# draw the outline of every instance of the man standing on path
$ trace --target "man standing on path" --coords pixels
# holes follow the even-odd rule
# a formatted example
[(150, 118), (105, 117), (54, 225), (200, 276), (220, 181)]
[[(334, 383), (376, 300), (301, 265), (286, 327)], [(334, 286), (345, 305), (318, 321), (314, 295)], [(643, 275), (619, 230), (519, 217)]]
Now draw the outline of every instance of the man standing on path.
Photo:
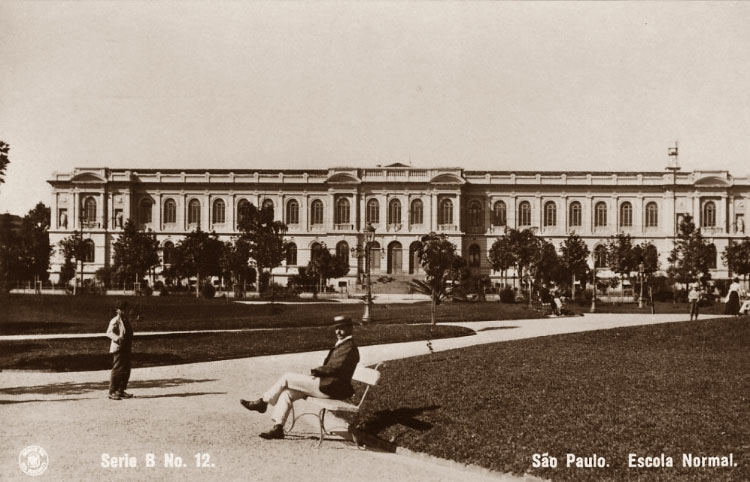
[(688, 294), (688, 300), (690, 311), (690, 320), (692, 321), (693, 319), (698, 320), (699, 309), (700, 295), (699, 285), (697, 284), (691, 285), (690, 290)]
[(113, 400), (120, 400), (124, 398), (131, 398), (134, 396), (126, 392), (131, 370), (131, 359), (133, 332), (132, 326), (129, 319), (128, 306), (127, 302), (123, 301), (118, 301), (115, 308), (116, 314), (110, 321), (106, 334), (108, 338), (112, 339), (109, 352), (113, 354), (113, 364), (110, 381), (109, 390), (109, 398)]
[(351, 397), (354, 392), (351, 382), (352, 376), (360, 358), (358, 349), (352, 338), (352, 321), (349, 317), (337, 316), (334, 320), (334, 329), (337, 340), (334, 346), (328, 354), (322, 366), (312, 369), (310, 375), (306, 375), (294, 373), (286, 373), (256, 401), (239, 400), (246, 409), (265, 413), (268, 404), (274, 405), (274, 410), (272, 416), (273, 428), (259, 435), (265, 439), (282, 439), (284, 435), (283, 427), (291, 410), (294, 401), (311, 396), (322, 398), (345, 399)]

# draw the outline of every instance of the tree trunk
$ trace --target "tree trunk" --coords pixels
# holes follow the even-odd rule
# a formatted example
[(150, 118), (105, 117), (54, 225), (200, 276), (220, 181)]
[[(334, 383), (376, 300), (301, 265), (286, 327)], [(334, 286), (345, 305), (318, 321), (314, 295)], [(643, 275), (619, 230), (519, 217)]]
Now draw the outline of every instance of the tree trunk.
[(196, 298), (199, 298), (200, 296), (200, 273), (198, 272), (196, 276)]
[(433, 294), (431, 301), (431, 323), (434, 327), (436, 324), (435, 312), (436, 310), (436, 297), (434, 293)]

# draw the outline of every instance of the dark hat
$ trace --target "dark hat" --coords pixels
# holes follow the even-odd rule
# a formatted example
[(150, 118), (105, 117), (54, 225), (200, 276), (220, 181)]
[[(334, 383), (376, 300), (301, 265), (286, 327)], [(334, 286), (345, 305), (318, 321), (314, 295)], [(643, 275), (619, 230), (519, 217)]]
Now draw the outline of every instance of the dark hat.
[(340, 315), (335, 317), (334, 318), (334, 329), (341, 328), (353, 328), (353, 323), (351, 318), (347, 316)]
[(127, 301), (122, 300), (118, 300), (115, 306), (115, 309), (118, 309), (124, 311), (127, 309), (128, 305)]

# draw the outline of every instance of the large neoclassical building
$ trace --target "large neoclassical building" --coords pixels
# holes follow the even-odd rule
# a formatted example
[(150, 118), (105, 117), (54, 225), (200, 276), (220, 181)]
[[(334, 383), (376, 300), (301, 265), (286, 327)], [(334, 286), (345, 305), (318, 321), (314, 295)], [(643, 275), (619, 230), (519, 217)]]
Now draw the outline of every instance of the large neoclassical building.
[[(215, 170), (77, 168), (67, 173), (55, 173), (49, 182), (53, 190), (51, 240), (53, 244), (81, 229), (89, 247), (83, 272), (90, 278), (97, 269), (112, 262), (112, 245), (128, 218), (155, 233), (162, 248), (162, 261), (169, 264), (170, 250), (187, 233), (198, 228), (215, 232), (226, 241), (237, 235), (238, 218), (245, 204), (272, 204), (277, 218), (289, 227), (286, 237), (291, 246), (285, 263), (273, 272), (280, 281), (308, 263), (312, 250), (320, 244), (350, 261), (351, 270), (346, 279), (335, 281), (353, 288), (364, 267), (362, 255), (363, 229), (368, 223), (375, 227), (375, 241), (370, 245), (372, 276), (407, 277), (420, 271), (413, 252), (420, 237), (430, 232), (444, 233), (455, 243), (474, 271), (499, 280), (500, 273), (492, 271), (486, 256), (491, 244), (507, 228), (534, 228), (538, 234), (558, 245), (573, 231), (582, 237), (593, 251), (618, 232), (630, 233), (636, 243), (647, 239), (658, 247), (663, 270), (681, 217), (689, 213), (718, 251), (714, 278), (728, 277), (719, 255), (730, 240), (744, 237), (746, 215), (750, 213), (750, 180), (722, 170), (683, 172), (676, 168), (650, 172), (510, 171), (476, 171), (457, 168), (418, 168), (397, 164), (367, 168), (335, 168), (316, 170), (255, 169)], [(52, 279), (56, 281), (62, 261), (59, 251), (52, 260)]]

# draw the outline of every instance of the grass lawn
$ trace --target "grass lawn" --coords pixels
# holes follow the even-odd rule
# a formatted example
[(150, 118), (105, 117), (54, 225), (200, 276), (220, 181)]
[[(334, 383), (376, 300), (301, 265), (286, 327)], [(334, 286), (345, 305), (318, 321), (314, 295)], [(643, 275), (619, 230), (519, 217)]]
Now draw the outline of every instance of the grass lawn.
[[(329, 325), (335, 315), (347, 315), (360, 320), (364, 308), (361, 304), (305, 303), (290, 305), (253, 305), (231, 302), (221, 299), (200, 299), (186, 296), (146, 297), (23, 295), (3, 295), (0, 299), (0, 335), (51, 333), (89, 333), (104, 332), (113, 313), (113, 307), (118, 299), (125, 299), (143, 315), (136, 327), (136, 331), (173, 331), (203, 329), (230, 329)], [(527, 310), (524, 305), (509, 305), (496, 302), (450, 303), (438, 305), (436, 321), (477, 321), (534, 318), (539, 316), (539, 312)], [(425, 323), (430, 321), (429, 303), (376, 305), (373, 310), (374, 321), (378, 323), (396, 324), (401, 323)]]
[[(633, 480), (656, 481), (750, 481), (750, 322), (745, 319), (724, 319), (646, 326), (555, 336), (478, 346), (388, 362), (380, 382), (355, 421), (359, 428), (409, 449), (482, 466), (501, 472), (529, 473), (556, 481), (616, 481)], [(682, 453), (704, 456), (727, 456), (733, 452), (737, 468), (682, 468)], [(644, 456), (672, 456), (674, 468), (628, 468), (628, 453)], [(604, 456), (609, 468), (566, 468), (567, 453), (583, 457)], [(558, 458), (557, 469), (532, 468), (532, 455), (547, 453)]]
[[(331, 327), (307, 327), (253, 332), (159, 335), (135, 338), (133, 347), (133, 367), (161, 366), (275, 354), (312, 351), (330, 349), (335, 339)], [(110, 369), (112, 364), (112, 356), (108, 352), (110, 341), (106, 337), (96, 338), (59, 339), (32, 341), (0, 341), (0, 369), (29, 369), (51, 371), (80, 371)], [(458, 326), (436, 326), (431, 334), (429, 325), (392, 325), (356, 326), (353, 333), (359, 346), (471, 335), (474, 331)]]

